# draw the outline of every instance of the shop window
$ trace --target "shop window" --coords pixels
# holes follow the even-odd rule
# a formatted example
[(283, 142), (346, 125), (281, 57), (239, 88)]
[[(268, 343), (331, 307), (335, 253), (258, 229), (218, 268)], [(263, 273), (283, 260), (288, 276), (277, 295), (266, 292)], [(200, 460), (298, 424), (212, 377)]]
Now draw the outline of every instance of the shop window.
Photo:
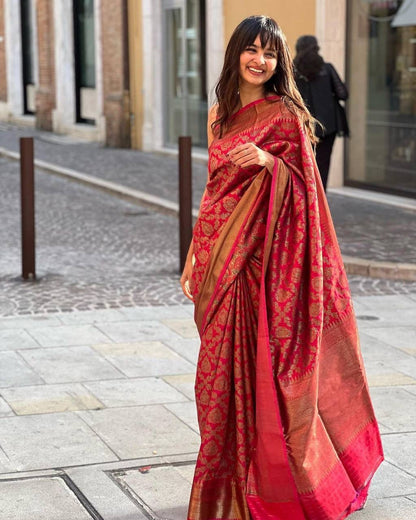
[(164, 60), (163, 64), (164, 74), (164, 140), (166, 146), (176, 146), (180, 135), (192, 135), (194, 147), (206, 147), (206, 125), (207, 113), (205, 24), (205, 1), (197, 0), (164, 0), (163, 8)]
[(94, 17), (94, 0), (73, 0), (74, 28), (75, 79), (76, 96), (76, 120), (81, 123), (94, 124), (97, 112), (96, 80), (95, 75), (95, 40)]
[(21, 0), (21, 23), (22, 45), (22, 66), (23, 88), (23, 105), (25, 114), (33, 114), (35, 111), (35, 56), (34, 54), (35, 50), (34, 33), (33, 0)]
[(349, 4), (349, 21), (348, 78), (350, 89), (349, 112), (351, 136), (347, 145), (347, 160), (346, 183), (416, 197), (416, 0), (395, 0), (387, 1), (353, 0)]

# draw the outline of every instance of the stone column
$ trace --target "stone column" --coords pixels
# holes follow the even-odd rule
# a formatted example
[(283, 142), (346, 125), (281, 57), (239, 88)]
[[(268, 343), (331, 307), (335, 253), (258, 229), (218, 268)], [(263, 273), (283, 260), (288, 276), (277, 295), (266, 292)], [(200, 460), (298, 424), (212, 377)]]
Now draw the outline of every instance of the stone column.
[(53, 4), (48, 0), (37, 0), (36, 9), (37, 36), (38, 48), (38, 83), (35, 94), (36, 114), (36, 127), (45, 130), (53, 130), (52, 117), (52, 113), (56, 106), (55, 83), (55, 67), (54, 60), (55, 56), (54, 49), (54, 27)]
[(6, 79), (8, 87), (7, 92), (7, 117), (11, 119), (21, 119), (23, 114), (23, 84), (22, 61), (22, 50), (20, 6), (20, 2), (4, 0), (4, 23), (6, 28), (5, 39), (6, 63)]
[(130, 121), (129, 88), (128, 39), (127, 6), (127, 1), (101, 0), (101, 33), (103, 92), (103, 110), (106, 121), (106, 142), (108, 146), (123, 147), (130, 147)]
[[(321, 53), (326, 62), (330, 62), (334, 65), (342, 79), (345, 80), (346, 29), (347, 9), (346, 0), (316, 0), (316, 33), (321, 49)], [(343, 185), (344, 173), (344, 139), (337, 138), (335, 144), (331, 160), (331, 165), (328, 184), (328, 187), (338, 187)]]
[[(4, 7), (4, 0), (0, 0), (0, 71), (6, 71), (6, 60), (5, 37), (5, 30)], [(5, 74), (0, 74), (0, 102), (7, 102), (7, 82)]]

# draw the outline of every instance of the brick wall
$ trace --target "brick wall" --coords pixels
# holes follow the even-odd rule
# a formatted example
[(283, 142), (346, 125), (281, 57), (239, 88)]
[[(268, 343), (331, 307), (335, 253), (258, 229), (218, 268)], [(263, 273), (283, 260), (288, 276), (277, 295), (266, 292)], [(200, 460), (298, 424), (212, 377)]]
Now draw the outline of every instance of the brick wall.
[(4, 12), (4, 0), (0, 0), (0, 55), (0, 101), (5, 102), (7, 101), (7, 88), (6, 65), (5, 42), (5, 35)]
[(106, 145), (116, 147), (130, 147), (129, 97), (128, 70), (127, 15), (127, 0), (102, 0), (101, 5), (102, 62), (103, 68), (103, 91), (104, 113), (106, 121)]
[(56, 105), (55, 91), (54, 43), (53, 16), (53, 4), (51, 0), (37, 0), (37, 25), (38, 47), (39, 69), (39, 83), (36, 92), (36, 126), (41, 129), (48, 130), (52, 130), (52, 112)]

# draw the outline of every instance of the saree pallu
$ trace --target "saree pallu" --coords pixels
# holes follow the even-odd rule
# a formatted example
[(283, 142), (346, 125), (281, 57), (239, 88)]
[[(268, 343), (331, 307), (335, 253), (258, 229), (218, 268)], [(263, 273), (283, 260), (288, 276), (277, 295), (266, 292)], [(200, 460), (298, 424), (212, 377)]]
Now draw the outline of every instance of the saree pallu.
[[(301, 124), (278, 96), (248, 104), (235, 114), (225, 136), (214, 140), (209, 150), (209, 179), (194, 232), (194, 264), (191, 288), (195, 303), (195, 317), (201, 340), (195, 388), (201, 442), (192, 489), (188, 520), (341, 520), (364, 505), (372, 476), (383, 459), (380, 437), (369, 395), (359, 344), (351, 298), (339, 248), (310, 143)], [(261, 167), (239, 168), (231, 163), (227, 155), (235, 146), (250, 141), (275, 156), (274, 174)]]

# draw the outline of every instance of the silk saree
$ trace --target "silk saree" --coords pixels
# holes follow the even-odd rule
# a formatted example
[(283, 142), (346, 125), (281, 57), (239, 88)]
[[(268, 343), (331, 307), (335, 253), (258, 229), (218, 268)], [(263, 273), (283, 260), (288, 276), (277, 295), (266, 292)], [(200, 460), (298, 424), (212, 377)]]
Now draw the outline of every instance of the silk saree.
[[(367, 386), (351, 298), (338, 244), (310, 142), (301, 123), (277, 95), (250, 103), (235, 113), (226, 132), (221, 138), (215, 138), (209, 149), (209, 178), (194, 231), (194, 263), (191, 286), (195, 304), (195, 318), (201, 341), (195, 388), (201, 440), (190, 500), (188, 520), (341, 520), (364, 505), (372, 476), (383, 459), (380, 437)], [(275, 157), (273, 174), (260, 166), (239, 168), (228, 159), (228, 152), (243, 142), (252, 142)]]

